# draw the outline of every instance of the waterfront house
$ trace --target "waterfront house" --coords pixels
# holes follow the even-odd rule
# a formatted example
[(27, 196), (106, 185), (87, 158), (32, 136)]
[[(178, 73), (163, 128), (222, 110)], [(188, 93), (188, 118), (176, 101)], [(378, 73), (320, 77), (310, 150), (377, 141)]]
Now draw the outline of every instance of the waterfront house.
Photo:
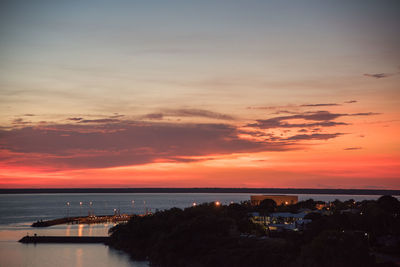
[(251, 213), (251, 219), (256, 223), (261, 224), (266, 227), (266, 229), (273, 231), (281, 231), (285, 230), (300, 231), (304, 229), (304, 225), (312, 221), (304, 218), (309, 212), (304, 211), (299, 213), (281, 212), (275, 212), (268, 215), (260, 215), (260, 213), (256, 212)]

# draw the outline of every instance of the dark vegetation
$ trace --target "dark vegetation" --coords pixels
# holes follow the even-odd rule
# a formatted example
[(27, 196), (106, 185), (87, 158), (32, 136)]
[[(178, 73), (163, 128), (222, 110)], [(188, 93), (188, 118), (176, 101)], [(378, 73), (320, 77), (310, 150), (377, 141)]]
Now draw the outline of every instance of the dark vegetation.
[[(396, 257), (400, 255), (400, 203), (395, 197), (383, 196), (379, 200), (358, 202), (351, 200), (343, 202), (337, 200), (317, 210), (317, 204), (326, 204), (309, 200), (286, 206), (278, 206), (272, 201), (262, 201), (258, 207), (253, 207), (247, 202), (225, 206), (208, 203), (184, 209), (175, 208), (143, 217), (135, 216), (127, 224), (120, 224), (111, 229), (110, 245), (127, 252), (136, 260), (149, 260), (153, 266), (194, 266), (305, 266), (310, 267), (337, 266), (397, 266), (393, 263), (387, 262), (380, 257), (374, 256), (384, 254)], [(250, 212), (268, 214), (277, 211), (286, 211), (297, 212), (306, 209), (311, 210), (306, 217), (312, 220), (302, 232), (283, 231), (271, 237), (263, 225), (253, 223), (250, 218)]]

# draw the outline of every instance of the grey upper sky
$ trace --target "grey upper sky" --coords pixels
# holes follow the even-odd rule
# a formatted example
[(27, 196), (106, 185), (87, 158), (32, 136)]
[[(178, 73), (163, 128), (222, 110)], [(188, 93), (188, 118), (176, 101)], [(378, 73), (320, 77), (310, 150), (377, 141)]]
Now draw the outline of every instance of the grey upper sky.
[(369, 89), (362, 74), (398, 72), (400, 63), (399, 1), (144, 1), (104, 0), (92, 1), (0, 1), (0, 76), (1, 112), (9, 116), (24, 113), (54, 114), (59, 113), (94, 113), (109, 112), (135, 113), (149, 109), (188, 106), (231, 110), (249, 105), (315, 101), (319, 98), (359, 94), (360, 86), (366, 91), (377, 89)]

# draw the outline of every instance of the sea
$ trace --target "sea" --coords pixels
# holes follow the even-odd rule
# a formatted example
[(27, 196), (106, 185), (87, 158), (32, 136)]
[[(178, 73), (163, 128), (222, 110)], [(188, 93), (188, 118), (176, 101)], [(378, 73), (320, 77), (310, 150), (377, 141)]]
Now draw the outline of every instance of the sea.
[[(109, 229), (116, 224), (91, 224), (58, 225), (44, 228), (34, 228), (30, 226), (33, 222), (70, 216), (85, 216), (89, 214), (101, 215), (124, 214), (140, 214), (168, 209), (173, 207), (184, 208), (201, 203), (218, 201), (224, 204), (239, 203), (250, 199), (250, 193), (103, 193), (81, 194), (72, 193), (58, 194), (0, 194), (0, 267), (81, 267), (106, 267), (110, 266), (129, 267), (144, 267), (150, 264), (145, 261), (134, 261), (126, 254), (102, 244), (22, 244), (17, 241), (26, 235), (67, 236), (107, 236)], [(309, 199), (328, 201), (353, 199), (357, 201), (379, 199), (380, 195), (321, 195), (298, 194), (299, 201)]]

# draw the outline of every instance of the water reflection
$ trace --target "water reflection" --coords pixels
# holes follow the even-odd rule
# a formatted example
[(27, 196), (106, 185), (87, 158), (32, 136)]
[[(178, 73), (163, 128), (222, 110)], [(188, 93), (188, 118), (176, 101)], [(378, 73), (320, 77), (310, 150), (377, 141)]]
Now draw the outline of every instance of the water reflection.
[(31, 244), (22, 244), (15, 242), (8, 242), (0, 242), (0, 266), (15, 267), (27, 266), (32, 267), (71, 267), (75, 266), (80, 267), (107, 267), (111, 266), (126, 267), (147, 267), (149, 266), (147, 262), (135, 262), (131, 260), (127, 254), (111, 249), (104, 245), (100, 244), (39, 244), (35, 245)]
[[(125, 261), (130, 257), (126, 254), (120, 251), (110, 248), (108, 248), (108, 258), (110, 259), (109, 266), (115, 266), (111, 264), (113, 262), (117, 263), (117, 266), (123, 266)], [(145, 261), (141, 261), (143, 262), (132, 262), (132, 267), (149, 267), (149, 262)]]
[(81, 267), (83, 266), (82, 263), (82, 258), (83, 252), (82, 248), (78, 248), (76, 251), (76, 262), (75, 266), (77, 267)]
[(81, 236), (79, 237), (83, 236), (83, 232), (84, 224), (79, 224), (78, 229), (78, 236)]
[(130, 259), (128, 255), (114, 250), (110, 250), (107, 246), (100, 244), (23, 244), (16, 242), (21, 238), (27, 234), (32, 235), (36, 233), (38, 235), (51, 235), (55, 236), (60, 235), (75, 236), (79, 234), (82, 236), (88, 235), (95, 236), (103, 236), (107, 235), (108, 229), (113, 224), (104, 225), (98, 224), (85, 227), (85, 225), (62, 225), (45, 228), (33, 228), (28, 225), (10, 226), (0, 225), (0, 266), (15, 267), (27, 266), (32, 267), (51, 267), (55, 266), (60, 267), (80, 266), (85, 267), (106, 267), (110, 266), (133, 267), (143, 267), (149, 265), (144, 262), (135, 262)]
[(70, 236), (71, 225), (67, 225), (66, 227), (66, 231), (65, 235), (68, 236)]
[(69, 267), (73, 266), (90, 267), (106, 267), (110, 266), (129, 267), (148, 267), (148, 263), (144, 262), (135, 262), (131, 260), (127, 254), (110, 249), (107, 246), (100, 244), (23, 244), (16, 242), (21, 238), (27, 234), (48, 235), (58, 236), (62, 235), (73, 236), (79, 235), (83, 236), (87, 235), (96, 236), (105, 236), (112, 224), (105, 225), (99, 224), (87, 226), (88, 225), (61, 225), (44, 228), (33, 228), (26, 224), (15, 226), (0, 225), (0, 266), (15, 267), (29, 266), (30, 267)]

